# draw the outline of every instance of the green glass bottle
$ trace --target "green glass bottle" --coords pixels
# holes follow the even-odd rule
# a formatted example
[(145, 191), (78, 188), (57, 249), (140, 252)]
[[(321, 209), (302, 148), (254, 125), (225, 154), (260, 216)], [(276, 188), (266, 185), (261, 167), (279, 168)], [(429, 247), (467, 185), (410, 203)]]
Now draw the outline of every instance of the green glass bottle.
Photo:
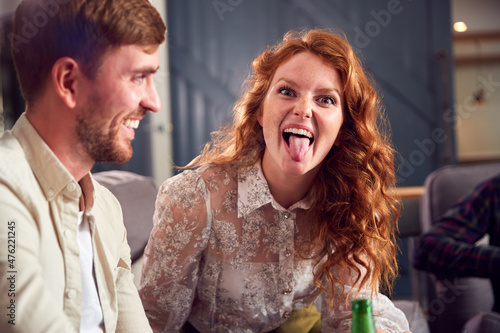
[(370, 300), (366, 299), (352, 301), (352, 324), (351, 333), (374, 333), (376, 332), (373, 318), (371, 304)]

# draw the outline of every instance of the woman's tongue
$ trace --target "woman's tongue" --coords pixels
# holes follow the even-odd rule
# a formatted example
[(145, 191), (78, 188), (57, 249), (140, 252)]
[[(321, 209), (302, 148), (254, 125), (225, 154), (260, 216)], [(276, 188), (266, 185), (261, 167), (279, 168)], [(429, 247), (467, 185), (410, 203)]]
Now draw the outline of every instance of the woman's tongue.
[(310, 146), (310, 142), (309, 138), (297, 136), (292, 134), (289, 138), (288, 145), (289, 143), (289, 152), (290, 156), (294, 161), (299, 162), (304, 158), (308, 151)]

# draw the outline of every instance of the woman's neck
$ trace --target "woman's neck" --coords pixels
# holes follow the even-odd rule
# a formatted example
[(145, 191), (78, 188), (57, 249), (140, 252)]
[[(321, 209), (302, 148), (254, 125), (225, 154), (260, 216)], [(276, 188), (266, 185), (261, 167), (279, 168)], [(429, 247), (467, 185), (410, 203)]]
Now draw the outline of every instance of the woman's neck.
[(315, 173), (310, 172), (303, 175), (289, 175), (282, 172), (274, 172), (271, 170), (266, 170), (262, 165), (262, 171), (267, 182), (271, 193), (274, 199), (283, 207), (287, 209), (305, 197), (311, 188), (315, 178)]

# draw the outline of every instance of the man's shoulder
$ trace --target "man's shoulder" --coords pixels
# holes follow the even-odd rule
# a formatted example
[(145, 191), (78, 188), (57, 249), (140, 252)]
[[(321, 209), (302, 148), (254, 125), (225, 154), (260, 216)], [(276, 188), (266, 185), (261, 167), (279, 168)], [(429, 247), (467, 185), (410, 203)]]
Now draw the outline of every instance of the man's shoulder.
[(15, 136), (13, 135), (11, 131), (5, 131), (0, 137), (0, 151), (3, 157), (4, 156), (19, 157), (24, 156), (24, 152), (19, 142)]
[(0, 156), (2, 157), (2, 161), (0, 164), (0, 182), (16, 185), (16, 183), (25, 182), (27, 177), (32, 173), (32, 171), (23, 149), (21, 145), (11, 132), (5, 132), (0, 138)]

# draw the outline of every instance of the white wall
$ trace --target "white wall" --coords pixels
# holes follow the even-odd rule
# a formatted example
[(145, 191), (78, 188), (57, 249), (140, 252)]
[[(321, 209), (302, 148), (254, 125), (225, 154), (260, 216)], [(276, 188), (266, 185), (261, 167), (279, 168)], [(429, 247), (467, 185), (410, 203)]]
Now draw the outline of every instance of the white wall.
[[(455, 86), (456, 106), (456, 126), (458, 160), (462, 162), (479, 161), (483, 160), (500, 159), (500, 63), (497, 64), (460, 66), (456, 67), (455, 74), (456, 82)], [(483, 106), (475, 104), (473, 95), (481, 86), (485, 95), (485, 102)]]
[[(500, 60), (500, 21), (498, 17), (500, 10), (500, 1), (496, 0), (452, 0), (452, 15), (453, 21), (465, 21), (469, 29), (463, 35), (475, 36), (475, 38), (455, 39), (454, 47), (455, 59), (476, 59), (475, 63), (460, 65), (455, 65), (455, 84), (456, 122), (455, 126), (457, 142), (457, 155), (459, 162), (479, 162), (485, 160), (500, 159)], [(474, 103), (474, 93), (482, 87), (486, 98), (484, 106), (480, 106)], [(481, 58), (490, 60), (480, 62)], [(459, 33), (454, 33), (459, 37)]]
[[(157, 183), (159, 185), (173, 174), (172, 163), (172, 134), (171, 111), (170, 97), (169, 74), (169, 62), (167, 49), (168, 45), (168, 36), (165, 43), (160, 46), (159, 55), (160, 53), (160, 69), (155, 75), (155, 80), (162, 106), (160, 112), (150, 115), (151, 133), (151, 148), (153, 176)], [(167, 22), (167, 17), (166, 0), (151, 0), (152, 4), (156, 7), (161, 14), (165, 23)]]

